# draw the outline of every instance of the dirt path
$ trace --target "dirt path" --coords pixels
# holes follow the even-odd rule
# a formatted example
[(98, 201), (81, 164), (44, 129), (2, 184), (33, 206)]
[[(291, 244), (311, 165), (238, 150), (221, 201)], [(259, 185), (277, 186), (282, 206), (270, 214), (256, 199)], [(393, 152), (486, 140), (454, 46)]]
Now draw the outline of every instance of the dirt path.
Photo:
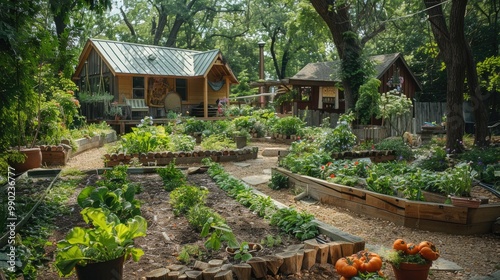
[[(390, 247), (396, 238), (402, 238), (411, 242), (419, 242), (425, 240), (433, 241), (440, 250), (442, 258), (455, 263), (464, 269), (459, 271), (439, 271), (431, 270), (431, 274), (428, 279), (454, 279), (461, 280), (472, 279), (476, 276), (486, 276), (500, 269), (500, 237), (490, 234), (466, 236), (424, 231), (397, 226), (393, 223), (385, 220), (370, 217), (369, 212), (365, 215), (353, 213), (348, 210), (328, 205), (316, 204), (311, 205), (293, 201), (294, 194), (287, 190), (275, 191), (267, 187), (267, 182), (254, 187), (286, 205), (312, 213), (316, 218), (341, 230), (360, 237), (364, 239), (368, 245), (374, 245)], [(277, 157), (262, 157), (263, 149), (272, 147), (281, 148), (287, 148), (287, 145), (255, 142), (249, 145), (260, 147), (258, 159), (245, 161), (250, 166), (242, 167), (233, 163), (223, 163), (225, 170), (240, 179), (248, 176), (268, 174), (269, 170), (277, 165)], [(105, 147), (88, 151), (76, 156), (69, 161), (67, 167), (81, 169), (92, 169), (104, 167), (102, 156), (105, 152)], [(384, 271), (390, 276), (393, 270), (388, 266)]]

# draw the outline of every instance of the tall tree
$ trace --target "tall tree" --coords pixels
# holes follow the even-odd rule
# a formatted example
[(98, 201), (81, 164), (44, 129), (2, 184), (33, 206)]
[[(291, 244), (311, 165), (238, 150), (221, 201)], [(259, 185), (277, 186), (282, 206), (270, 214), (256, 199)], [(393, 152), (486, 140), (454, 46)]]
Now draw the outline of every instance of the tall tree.
[[(342, 62), (342, 70), (343, 74), (342, 81), (346, 103), (346, 109), (354, 108), (357, 98), (357, 94), (360, 86), (365, 82), (366, 75), (362, 69), (365, 69), (362, 54), (363, 47), (369, 40), (385, 29), (385, 24), (376, 19), (385, 19), (385, 15), (382, 9), (383, 5), (378, 0), (368, 1), (347, 1), (325, 0), (309, 0), (317, 12), (325, 22), (330, 30), (338, 55)], [(354, 8), (351, 6), (351, 2), (355, 3)], [(359, 34), (364, 35), (359, 40)]]
[(456, 0), (452, 1), (448, 23), (446, 20), (442, 5), (444, 1), (440, 0), (424, 0), (429, 17), (429, 21), (443, 60), (446, 66), (447, 80), (447, 136), (446, 147), (451, 152), (459, 152), (463, 151), (462, 141), (464, 132), (465, 124), (463, 115), (464, 87), (465, 78), (467, 77), (470, 95), (474, 105), (474, 114), (476, 123), (475, 132), (475, 144), (479, 146), (486, 145), (487, 127), (487, 112), (483, 100), (478, 81), (476, 67), (472, 53), (471, 47), (465, 37), (464, 28), (464, 21), (467, 4), (467, 0)]

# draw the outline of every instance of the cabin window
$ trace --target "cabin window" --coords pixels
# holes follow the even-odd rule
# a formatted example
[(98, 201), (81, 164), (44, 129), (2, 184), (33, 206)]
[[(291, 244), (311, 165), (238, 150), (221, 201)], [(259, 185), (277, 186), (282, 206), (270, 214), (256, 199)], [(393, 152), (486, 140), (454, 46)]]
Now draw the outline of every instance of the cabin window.
[(187, 100), (187, 80), (185, 79), (176, 79), (176, 92), (180, 95), (182, 100), (185, 101)]
[(144, 86), (144, 77), (133, 77), (133, 98), (136, 99), (144, 98), (145, 95), (144, 94), (145, 91)]
[(307, 86), (303, 86), (305, 87), (300, 87), (299, 91), (300, 93), (300, 100), (303, 101), (309, 101), (311, 97), (312, 92), (312, 88)]

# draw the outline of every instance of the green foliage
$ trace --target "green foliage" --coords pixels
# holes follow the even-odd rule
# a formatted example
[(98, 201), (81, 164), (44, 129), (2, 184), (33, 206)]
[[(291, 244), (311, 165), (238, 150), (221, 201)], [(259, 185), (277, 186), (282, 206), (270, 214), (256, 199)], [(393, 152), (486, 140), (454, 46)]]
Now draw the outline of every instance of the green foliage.
[(288, 188), (288, 176), (276, 172), (272, 174), (271, 179), (268, 185), (271, 189), (278, 190), (284, 188)]
[(246, 242), (242, 242), (239, 247), (235, 252), (234, 259), (236, 260), (240, 260), (241, 262), (245, 262), (249, 260), (253, 257), (250, 253), (250, 250), (248, 242), (244, 241)]
[(177, 258), (177, 260), (181, 261), (182, 263), (187, 264), (190, 262), (191, 257), (201, 257), (203, 254), (203, 252), (198, 245), (193, 245), (187, 244), (182, 247)]
[(170, 204), (172, 205), (174, 214), (179, 215), (186, 213), (192, 207), (196, 205), (204, 203), (205, 200), (208, 194), (208, 190), (200, 188), (195, 186), (183, 185), (173, 190), (170, 194)]
[(272, 199), (268, 196), (263, 196), (259, 195), (254, 197), (254, 198), (251, 202), (249, 209), (255, 212), (261, 217), (268, 217), (274, 213), (276, 208)]
[(200, 145), (205, 150), (221, 150), (232, 149), (236, 149), (236, 145), (234, 141), (226, 136), (227, 135), (217, 135), (213, 134), (208, 137), (203, 139)]
[(206, 130), (207, 129), (207, 125), (208, 123), (202, 120), (194, 118), (187, 118), (184, 125), (184, 133), (187, 134), (192, 135), (196, 133), (200, 133), (200, 134)]
[(430, 151), (430, 152), (429, 156), (423, 159), (418, 165), (421, 168), (432, 171), (443, 171), (447, 169), (449, 165), (447, 157), (446, 152), (443, 148), (438, 146), (434, 146)]
[(299, 135), (301, 130), (305, 127), (305, 124), (300, 118), (291, 116), (287, 116), (287, 117), (280, 118), (273, 124), (272, 131), (276, 133), (281, 134), (288, 136), (295, 135)]
[(284, 167), (295, 173), (302, 174), (315, 177), (320, 177), (320, 172), (318, 167), (330, 161), (331, 161), (331, 152), (319, 148), (319, 142), (309, 139), (301, 141), (293, 142), (290, 147), (290, 152), (282, 160), (279, 164)]
[(414, 154), (412, 150), (409, 146), (405, 144), (401, 138), (387, 138), (374, 145), (377, 150), (393, 150), (398, 160), (404, 160), (409, 161), (413, 159), (414, 158)]
[(380, 111), (379, 105), (381, 98), (378, 89), (381, 83), (379, 79), (371, 78), (364, 84), (359, 88), (359, 97), (356, 103), (355, 109), (359, 120), (361, 124), (371, 124), (371, 118), (380, 114), (379, 109)]
[(119, 144), (115, 146), (113, 152), (119, 153), (121, 152), (129, 154), (140, 153), (145, 153), (166, 150), (170, 147), (171, 141), (166, 131), (164, 126), (153, 126), (153, 120), (149, 117), (145, 117), (137, 127), (132, 128), (132, 132), (123, 135)]
[(223, 243), (223, 242), (227, 242), (227, 246), (231, 248), (239, 247), (239, 243), (238, 243), (234, 234), (231, 229), (225, 222), (221, 221), (216, 221), (211, 216), (207, 221), (203, 227), (201, 234), (202, 237), (210, 236), (205, 242), (205, 247), (210, 250), (216, 251), (220, 249)]
[(272, 216), (270, 221), (271, 225), (275, 225), (285, 232), (293, 235), (299, 239), (304, 240), (312, 238), (318, 235), (318, 231), (316, 223), (313, 220), (314, 216), (305, 212), (299, 212), (292, 208), (282, 208), (275, 212)]
[(156, 171), (158, 175), (162, 178), (165, 190), (170, 191), (172, 191), (177, 188), (185, 184), (186, 183), (186, 179), (184, 174), (180, 169), (176, 168), (175, 161), (176, 160), (172, 160), (169, 164), (162, 168), (157, 168)]
[(174, 151), (193, 151), (195, 147), (196, 143), (195, 139), (192, 137), (188, 135), (180, 134), (172, 134), (171, 136), (170, 134), (171, 144), (169, 150)]
[(118, 217), (105, 209), (97, 208), (84, 208), (81, 213), (84, 220), (87, 224), (93, 224), (90, 228), (75, 227), (70, 230), (64, 239), (58, 242), (57, 247), (55, 266), (61, 276), (66, 276), (72, 273), (76, 265), (84, 265), (90, 262), (102, 262), (115, 259), (124, 256), (131, 256), (133, 260), (137, 262), (144, 253), (141, 248), (134, 248), (134, 239), (146, 235), (147, 223), (145, 219), (140, 216), (136, 216), (126, 221), (126, 223), (121, 223)]
[(216, 212), (210, 208), (204, 205), (200, 204), (196, 204), (188, 210), (187, 214), (187, 218), (190, 225), (194, 227), (196, 231), (200, 232), (205, 224), (211, 217), (215, 223), (225, 222), (224, 218)]
[(470, 193), (472, 189), (474, 173), (469, 163), (463, 162), (454, 167), (450, 168), (445, 171), (441, 173), (441, 177), (438, 183), (439, 188), (445, 195), (449, 195), (470, 197)]
[(366, 178), (367, 189), (371, 191), (383, 194), (390, 195), (395, 195), (395, 191), (392, 184), (391, 175), (384, 173), (382, 169), (381, 171), (379, 168), (373, 168), (369, 173), (368, 178)]
[(275, 246), (278, 246), (282, 244), (282, 240), (280, 235), (272, 236), (273, 235), (268, 235), (263, 239), (260, 242), (263, 246), (271, 248)]
[(356, 143), (356, 137), (351, 129), (350, 124), (354, 119), (354, 115), (351, 111), (351, 113), (340, 115), (337, 125), (332, 131), (332, 135), (328, 137), (324, 137), (323, 146), (325, 150), (332, 152), (341, 152), (348, 151), (352, 150)]

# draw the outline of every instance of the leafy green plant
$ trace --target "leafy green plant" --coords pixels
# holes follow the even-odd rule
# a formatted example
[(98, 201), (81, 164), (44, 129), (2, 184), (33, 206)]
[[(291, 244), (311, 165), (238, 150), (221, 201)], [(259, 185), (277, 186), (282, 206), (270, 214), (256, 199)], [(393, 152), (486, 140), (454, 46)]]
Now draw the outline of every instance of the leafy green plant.
[(125, 184), (120, 187), (112, 191), (106, 187), (100, 187), (88, 186), (82, 190), (78, 196), (77, 201), (80, 207), (84, 208), (88, 207), (99, 208), (105, 208), (118, 217), (121, 221), (125, 221), (137, 215), (141, 215), (140, 202), (134, 198), (136, 189)]
[(224, 222), (214, 220), (211, 216), (207, 221), (203, 227), (201, 234), (202, 237), (209, 237), (204, 244), (207, 249), (215, 251), (219, 250), (224, 242), (227, 242), (227, 246), (232, 248), (239, 247), (239, 243), (238, 243), (234, 234), (229, 226)]
[(268, 185), (271, 189), (278, 190), (284, 188), (288, 188), (288, 176), (276, 172), (272, 174), (271, 179)]
[(275, 212), (276, 207), (273, 202), (273, 200), (268, 196), (264, 196), (258, 195), (254, 197), (254, 198), (251, 202), (249, 209), (255, 212), (261, 217), (267, 217), (271, 215)]
[(443, 171), (445, 170), (449, 167), (446, 152), (442, 147), (441, 147), (436, 146), (431, 149), (429, 156), (422, 160), (418, 165), (421, 168), (432, 171)]
[(177, 188), (170, 193), (170, 204), (172, 205), (174, 214), (179, 215), (185, 213), (192, 207), (196, 205), (204, 203), (205, 200), (208, 194), (208, 190), (195, 186), (184, 185)]
[(70, 230), (64, 239), (58, 242), (57, 247), (55, 266), (61, 276), (67, 276), (73, 273), (75, 265), (85, 265), (91, 262), (102, 262), (115, 259), (119, 257), (131, 256), (134, 261), (138, 261), (144, 253), (142, 249), (134, 247), (134, 239), (146, 235), (147, 223), (143, 217), (139, 216), (130, 219), (125, 223), (121, 223), (117, 216), (104, 209), (98, 208), (84, 208), (81, 213), (85, 222), (93, 226), (89, 228), (75, 227)]
[(184, 133), (187, 134), (192, 135), (197, 133), (201, 133), (200, 134), (207, 129), (207, 122), (199, 119), (193, 118), (187, 118), (184, 125)]
[(380, 114), (379, 104), (381, 99), (381, 96), (378, 90), (381, 84), (380, 80), (374, 78), (370, 78), (366, 83), (360, 86), (359, 91), (359, 97), (356, 103), (355, 108), (359, 121), (363, 124), (370, 124), (371, 118)]
[(272, 236), (274, 235), (268, 235), (263, 239), (262, 239), (260, 243), (264, 246), (268, 247), (272, 247), (281, 245), (282, 243), (282, 239), (280, 235)]
[(186, 179), (184, 173), (175, 166), (175, 160), (173, 160), (163, 168), (157, 168), (156, 171), (158, 175), (162, 178), (165, 190), (170, 191), (172, 191), (177, 188), (185, 184), (186, 183)]
[(219, 150), (232, 149), (236, 149), (236, 145), (234, 141), (230, 138), (229, 139), (226, 135), (222, 134), (217, 135), (213, 134), (208, 137), (203, 139), (200, 145), (205, 150)]
[(276, 133), (281, 134), (288, 136), (295, 135), (299, 135), (301, 130), (301, 129), (305, 127), (305, 122), (303, 122), (300, 118), (291, 116), (286, 117), (282, 118), (279, 119), (273, 124), (272, 131)]
[(442, 173), (442, 177), (439, 181), (438, 185), (443, 193), (447, 195), (470, 197), (470, 193), (472, 189), (474, 173), (469, 163), (465, 162), (458, 164), (454, 167), (448, 169)]
[(390, 150), (394, 151), (396, 156), (398, 160), (404, 160), (409, 161), (413, 159), (414, 158), (414, 154), (412, 150), (409, 146), (404, 143), (402, 139), (398, 137), (399, 138), (387, 138), (374, 145), (377, 150)]
[(194, 245), (188, 244), (182, 247), (177, 257), (177, 261), (178, 260), (186, 264), (190, 262), (191, 257), (200, 257), (203, 255), (203, 251), (198, 245)]
[(250, 248), (248, 242), (245, 241), (241, 243), (239, 247), (235, 252), (234, 259), (236, 260), (240, 260), (241, 262), (245, 262), (252, 258), (253, 257), (250, 252)]
[(112, 152), (120, 153), (121, 152), (130, 154), (139, 153), (145, 153), (164, 150), (167, 150), (170, 145), (171, 140), (164, 126), (157, 126), (153, 125), (153, 120), (149, 117), (145, 117), (137, 127), (133, 127), (131, 132), (122, 136), (119, 144), (114, 146)]
[(340, 115), (336, 127), (332, 130), (331, 135), (323, 138), (322, 148), (331, 152), (341, 152), (348, 151), (352, 150), (356, 143), (356, 138), (355, 134), (351, 131), (350, 123), (354, 120), (354, 116), (352, 112), (351, 113), (345, 114)]
[(216, 212), (210, 208), (201, 204), (197, 204), (189, 208), (187, 212), (187, 217), (189, 224), (195, 228), (195, 230), (201, 232), (205, 224), (209, 218), (212, 218), (215, 223), (225, 222), (224, 218)]
[(171, 144), (169, 150), (174, 151), (193, 151), (195, 147), (196, 143), (196, 141), (192, 136), (181, 134), (174, 134), (170, 136), (171, 142)]
[(299, 212), (292, 208), (282, 208), (275, 212), (271, 217), (270, 225), (275, 225), (285, 232), (293, 235), (301, 240), (304, 240), (312, 238), (318, 235), (317, 224), (313, 220), (314, 216), (305, 212)]
[(391, 176), (389, 175), (381, 175), (384, 174), (376, 171), (379, 171), (375, 169), (375, 170), (370, 171), (369, 174), (368, 178), (366, 178), (367, 189), (371, 191), (383, 194), (390, 195), (395, 195), (395, 192), (392, 186)]

